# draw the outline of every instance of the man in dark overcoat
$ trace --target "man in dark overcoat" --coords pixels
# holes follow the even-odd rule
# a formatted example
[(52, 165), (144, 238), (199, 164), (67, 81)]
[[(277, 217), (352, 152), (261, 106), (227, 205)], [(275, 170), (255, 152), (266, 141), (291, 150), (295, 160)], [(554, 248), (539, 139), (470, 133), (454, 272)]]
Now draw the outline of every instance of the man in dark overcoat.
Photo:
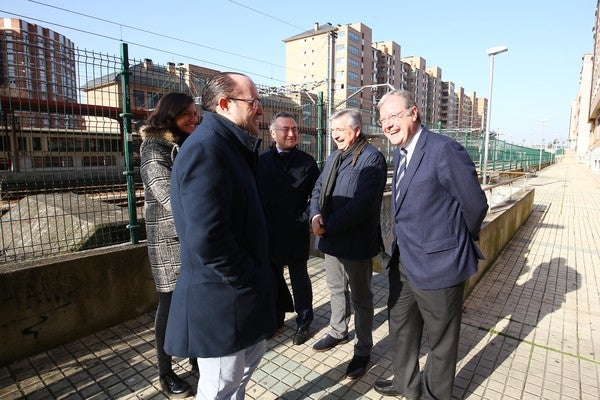
[(292, 299), (284, 275), (284, 266), (288, 266), (293, 295), (293, 308), (297, 315), (296, 319), (297, 327), (292, 341), (296, 345), (304, 344), (310, 336), (309, 328), (313, 318), (312, 295), (312, 287), (307, 268), (307, 261), (309, 256), (310, 234), (308, 219), (308, 203), (312, 190), (320, 172), (314, 157), (297, 148), (299, 130), (293, 115), (286, 112), (278, 112), (270, 123), (270, 134), (275, 143), (260, 156), (258, 174), (259, 187), (263, 202), (269, 230), (271, 263), (277, 275), (277, 302), (276, 306), (278, 327), (283, 327), (286, 311), (292, 311)]
[(221, 73), (209, 79), (202, 94), (202, 106), (205, 111), (203, 121), (182, 147), (173, 167), (171, 181), (171, 200), (173, 215), (180, 243), (181, 259), (181, 271), (173, 294), (167, 327), (165, 350), (172, 355), (197, 357), (199, 370), (198, 398), (213, 399), (243, 398), (247, 383), (266, 351), (266, 340), (275, 330), (274, 281), (268, 254), (268, 231), (256, 179), (259, 139), (255, 136), (259, 133), (258, 123), (263, 111), (258, 91), (251, 79), (241, 73)]

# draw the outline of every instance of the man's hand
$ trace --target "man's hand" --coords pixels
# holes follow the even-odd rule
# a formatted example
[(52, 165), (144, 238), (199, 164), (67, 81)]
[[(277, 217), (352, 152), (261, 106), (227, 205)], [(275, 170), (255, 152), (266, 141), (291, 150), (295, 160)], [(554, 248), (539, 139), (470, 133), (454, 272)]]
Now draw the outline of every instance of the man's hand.
[(317, 214), (312, 218), (311, 223), (312, 230), (315, 236), (322, 237), (326, 232), (324, 226), (324, 221), (321, 215), (322, 214)]

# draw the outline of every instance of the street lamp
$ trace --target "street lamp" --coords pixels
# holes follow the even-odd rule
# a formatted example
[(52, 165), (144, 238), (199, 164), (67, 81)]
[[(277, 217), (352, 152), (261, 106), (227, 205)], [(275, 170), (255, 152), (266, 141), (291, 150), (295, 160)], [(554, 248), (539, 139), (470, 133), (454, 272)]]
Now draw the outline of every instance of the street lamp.
[(176, 69), (178, 70), (179, 74), (179, 91), (182, 92), (184, 91), (184, 77), (183, 75), (185, 71), (184, 64), (182, 63), (178, 63)]
[(544, 140), (544, 126), (545, 124), (548, 120), (545, 119), (540, 122), (542, 123), (541, 140), (540, 150), (539, 159), (538, 172), (541, 171), (542, 157), (542, 156), (544, 145), (543, 146)]
[(493, 81), (494, 59), (495, 55), (508, 51), (508, 47), (504, 46), (499, 46), (487, 49), (487, 53), (490, 58), (490, 69), (489, 88), (489, 92), (487, 114), (487, 120), (485, 136), (484, 160), (483, 167), (483, 184), (487, 184), (487, 171), (488, 153), (491, 119), (492, 97)]

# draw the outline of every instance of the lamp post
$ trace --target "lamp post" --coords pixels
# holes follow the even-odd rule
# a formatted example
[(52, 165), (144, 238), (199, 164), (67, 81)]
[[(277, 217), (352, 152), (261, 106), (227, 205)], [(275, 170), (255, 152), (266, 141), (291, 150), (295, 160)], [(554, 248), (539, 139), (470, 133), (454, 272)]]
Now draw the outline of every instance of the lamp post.
[(543, 146), (544, 140), (544, 126), (547, 121), (546, 119), (545, 119), (540, 122), (542, 123), (541, 140), (540, 150), (539, 159), (538, 172), (541, 171), (542, 160), (542, 156), (544, 145)]
[(487, 112), (487, 116), (485, 138), (484, 152), (483, 173), (483, 184), (486, 184), (488, 180), (487, 173), (488, 152), (491, 120), (492, 96), (493, 82), (494, 60), (494, 56), (501, 53), (508, 51), (508, 47), (504, 46), (499, 46), (487, 49), (487, 53), (490, 58), (490, 67), (489, 88), (489, 92)]
[(178, 70), (179, 76), (179, 91), (182, 92), (184, 91), (184, 77), (183, 75), (185, 71), (184, 64), (182, 63), (178, 63), (176, 69)]

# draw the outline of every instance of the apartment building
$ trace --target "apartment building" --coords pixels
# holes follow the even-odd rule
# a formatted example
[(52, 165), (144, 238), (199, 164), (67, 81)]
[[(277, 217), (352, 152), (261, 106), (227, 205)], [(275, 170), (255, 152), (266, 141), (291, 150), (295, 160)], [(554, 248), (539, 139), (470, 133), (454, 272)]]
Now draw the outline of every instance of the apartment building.
[(427, 105), (426, 113), (424, 116), (425, 121), (429, 121), (431, 123), (431, 127), (439, 129), (441, 128), (441, 104), (442, 82), (442, 69), (435, 66), (426, 67), (426, 76), (428, 80), (427, 87), (427, 93), (426, 97)]
[[(369, 133), (381, 131), (375, 127), (377, 118), (376, 105), (381, 96), (391, 88), (408, 90), (412, 92), (421, 111), (423, 122), (426, 126), (437, 128), (462, 125), (458, 120), (458, 100), (453, 92), (443, 95), (442, 69), (438, 67), (427, 67), (425, 58), (418, 56), (402, 57), (400, 44), (392, 40), (374, 42), (372, 29), (361, 23), (338, 25), (316, 23), (312, 29), (284, 40), (286, 51), (286, 83), (290, 85), (312, 85), (314, 91), (323, 91), (326, 101), (330, 100), (330, 111), (342, 107), (355, 107), (363, 110), (363, 120)], [(471, 121), (470, 115), (465, 121)], [(470, 113), (472, 108), (465, 110)]]
[(360, 108), (365, 111), (363, 117), (365, 122), (375, 125), (374, 111), (377, 99), (377, 87), (366, 87), (376, 83), (377, 75), (378, 59), (373, 49), (372, 29), (361, 23), (334, 26), (330, 24), (321, 25), (316, 23), (312, 30), (291, 37), (284, 40), (286, 48), (286, 83), (291, 84), (301, 84), (311, 86), (314, 93), (322, 90), (331, 110), (348, 107)]
[[(8, 170), (17, 171), (40, 167), (65, 164), (66, 160), (41, 153), (56, 146), (59, 131), (67, 129), (82, 129), (84, 124), (83, 119), (65, 112), (66, 108), (77, 102), (76, 67), (76, 59), (74, 45), (68, 38), (47, 28), (16, 18), (0, 18), (0, 95), (2, 102), (0, 109), (0, 170)], [(49, 135), (48, 131), (55, 131), (56, 135)], [(31, 157), (32, 152), (37, 152), (37, 157)]]

